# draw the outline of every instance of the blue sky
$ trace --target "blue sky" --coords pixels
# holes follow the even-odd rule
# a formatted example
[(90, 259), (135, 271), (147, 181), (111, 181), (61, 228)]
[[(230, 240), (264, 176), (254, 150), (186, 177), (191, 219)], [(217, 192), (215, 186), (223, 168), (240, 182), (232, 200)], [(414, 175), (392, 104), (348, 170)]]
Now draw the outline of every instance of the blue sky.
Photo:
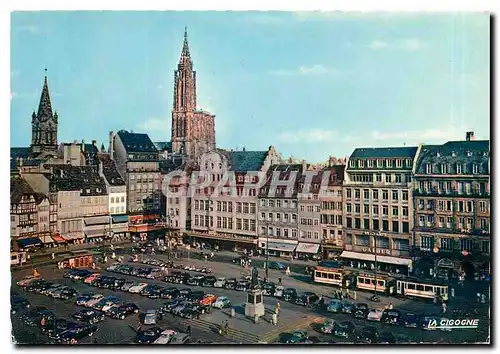
[(47, 66), (53, 108), (59, 113), (59, 141), (96, 140), (107, 143), (109, 131), (124, 129), (148, 133), (153, 140), (170, 140), (171, 113), (173, 94), (173, 74), (181, 51), (184, 27), (188, 27), (191, 54), (197, 74), (198, 106), (216, 114), (217, 147), (232, 149), (245, 146), (247, 150), (264, 150), (272, 144), (286, 157), (291, 155), (311, 161), (324, 161), (329, 156), (347, 156), (357, 147), (406, 145), (422, 143), (437, 143), (464, 138), (466, 130), (474, 130), (478, 138), (489, 139), (489, 18), (486, 14), (435, 13), (419, 14), (240, 12), (15, 12), (11, 17), (11, 146), (29, 146), (31, 132), (31, 112), (37, 108), (44, 75)]

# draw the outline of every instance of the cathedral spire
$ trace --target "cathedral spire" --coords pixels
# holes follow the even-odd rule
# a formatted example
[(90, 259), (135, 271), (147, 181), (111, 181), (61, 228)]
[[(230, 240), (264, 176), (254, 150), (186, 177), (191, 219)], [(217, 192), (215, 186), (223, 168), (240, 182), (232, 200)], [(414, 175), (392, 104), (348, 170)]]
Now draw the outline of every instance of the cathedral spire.
[[(47, 75), (45, 75), (43, 88), (42, 91), (38, 110), (37, 117), (40, 120), (44, 120), (52, 118), (53, 116), (50, 97), (49, 92)], [(47, 69), (45, 69), (45, 73), (47, 73)]]
[(190, 56), (188, 40), (187, 27), (185, 27), (184, 38), (182, 50), (181, 55), (181, 62), (183, 58), (185, 58), (189, 59), (189, 61), (191, 60)]

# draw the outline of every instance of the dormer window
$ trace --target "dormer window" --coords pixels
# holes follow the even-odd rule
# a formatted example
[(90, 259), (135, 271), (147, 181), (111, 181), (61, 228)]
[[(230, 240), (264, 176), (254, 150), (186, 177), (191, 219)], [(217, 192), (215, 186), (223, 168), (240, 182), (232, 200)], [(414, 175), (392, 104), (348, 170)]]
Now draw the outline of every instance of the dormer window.
[(350, 164), (349, 162), (350, 166), (351, 167), (355, 167), (355, 164), (356, 160), (350, 160)]
[(456, 167), (457, 174), (462, 174), (463, 172), (463, 165), (461, 164), (457, 164)]
[(488, 156), (488, 152), (484, 151), (486, 152), (483, 152), (483, 156), (486, 157)]
[(473, 174), (478, 174), (479, 172), (479, 166), (477, 164), (473, 164), (472, 169)]
[(397, 159), (396, 162), (396, 166), (397, 168), (401, 168), (402, 166), (402, 161), (401, 159)]
[(470, 157), (472, 156), (472, 152), (471, 151), (467, 151), (467, 156)]
[(368, 160), (367, 162), (367, 166), (368, 168), (372, 168), (373, 166), (373, 160)]
[(448, 166), (445, 164), (441, 164), (441, 173), (443, 174), (447, 174), (448, 172)]
[(430, 164), (426, 164), (426, 173), (428, 174), (432, 174), (432, 165)]
[(441, 156), (439, 150), (436, 154), (436, 157), (440, 157)]
[(377, 168), (382, 168), (383, 166), (383, 160), (377, 160)]
[(358, 164), (359, 162), (359, 167), (362, 168), (364, 167), (364, 161), (363, 160), (359, 160)]
[(386, 159), (386, 163), (387, 167), (392, 168), (393, 166), (393, 161), (388, 159), (387, 161)]
[(406, 167), (410, 168), (411, 166), (412, 168), (412, 161), (411, 159), (407, 159), (406, 162)]
[(454, 151), (452, 151), (452, 156), (455, 157), (456, 157), (456, 152)]

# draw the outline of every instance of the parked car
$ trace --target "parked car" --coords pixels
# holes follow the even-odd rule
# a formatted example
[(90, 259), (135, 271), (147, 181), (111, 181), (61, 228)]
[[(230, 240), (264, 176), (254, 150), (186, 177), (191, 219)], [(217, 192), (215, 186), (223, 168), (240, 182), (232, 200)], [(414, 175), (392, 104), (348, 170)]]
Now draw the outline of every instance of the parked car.
[(171, 313), (174, 315), (180, 316), (181, 313), (183, 309), (190, 305), (190, 302), (188, 301), (180, 301), (175, 308), (172, 309)]
[(29, 275), (22, 279), (17, 282), (16, 284), (21, 287), (26, 287), (32, 282), (36, 280), (42, 280), (39, 278), (35, 277), (31, 275)]
[(397, 325), (401, 322), (402, 318), (401, 314), (399, 310), (391, 309), (386, 309), (385, 311), (384, 309), (382, 316), (381, 321), (385, 323)]
[(203, 281), (202, 284), (203, 287), (213, 287), (216, 282), (217, 282), (217, 278), (214, 276), (206, 276)]
[(84, 283), (89, 284), (90, 284), (97, 279), (100, 275), (100, 273), (94, 273), (84, 279)]
[(339, 300), (334, 299), (333, 301), (332, 299), (326, 308), (327, 312), (340, 313), (342, 312), (342, 302)]
[(132, 281), (125, 281), (125, 282), (120, 289), (120, 290), (128, 292), (130, 288), (136, 285), (136, 282)]
[(44, 307), (37, 307), (31, 309), (27, 312), (22, 314), (20, 318), (24, 324), (30, 327), (36, 327), (41, 325), (42, 319), (49, 321), (55, 318), (55, 315)]
[(371, 344), (378, 343), (379, 338), (379, 334), (377, 329), (375, 327), (371, 326), (367, 326), (362, 329), (362, 330), (359, 336), (358, 337), (359, 340), (370, 343)]
[(227, 279), (224, 285), (224, 288), (229, 289), (235, 289), (237, 281), (235, 278), (231, 278)]
[(163, 330), (161, 328), (157, 327), (154, 327), (147, 329), (138, 333), (136, 341), (137, 343), (146, 344), (150, 344), (154, 342), (161, 334)]
[(379, 309), (373, 309), (371, 310), (370, 310), (367, 316), (367, 320), (380, 322), (382, 318), (383, 314), (383, 311)]
[(415, 328), (419, 327), (420, 320), (419, 316), (413, 313), (409, 313), (407, 312), (402, 316), (401, 321), (404, 326), (408, 328)]
[(273, 269), (282, 270), (280, 271), (286, 270), (287, 267), (282, 263), (272, 261), (274, 262), (269, 262), (269, 269)]
[(128, 291), (130, 293), (140, 293), (144, 288), (148, 286), (148, 283), (138, 283), (140, 284), (131, 287)]
[(347, 301), (342, 301), (342, 313), (344, 313), (353, 314), (356, 309), (356, 305), (354, 303)]
[(126, 280), (122, 278), (117, 278), (114, 283), (111, 285), (110, 289), (115, 290), (121, 290), (122, 286), (126, 283)]
[(177, 296), (178, 299), (186, 299), (191, 295), (192, 291), (192, 290), (188, 288), (185, 288), (180, 290), (178, 295)]
[(96, 294), (92, 293), (84, 293), (77, 297), (76, 301), (75, 299), (75, 304), (79, 306), (82, 306), (88, 301)]
[(59, 298), (65, 300), (71, 299), (72, 298), (76, 296), (77, 294), (76, 290), (71, 288), (62, 288), (64, 289), (60, 289), (57, 296), (56, 297), (54, 293), (53, 296), (55, 298)]
[(235, 290), (240, 291), (247, 291), (249, 290), (251, 285), (249, 281), (245, 280), (242, 280), (238, 281), (235, 287)]
[(273, 295), (275, 290), (275, 286), (273, 283), (269, 282), (264, 282), (262, 285), (262, 291), (263, 295), (267, 296), (271, 296)]
[(324, 333), (332, 334), (334, 332), (335, 328), (335, 321), (332, 319), (326, 319), (321, 327), (321, 332)]
[(84, 303), (83, 302), (83, 306), (88, 307), (92, 307), (95, 305), (104, 298), (104, 295), (100, 294), (94, 294), (89, 300)]
[(172, 288), (166, 288), (162, 290), (160, 294), (160, 298), (165, 299), (172, 299), (176, 297), (179, 293), (179, 290), (176, 288), (170, 287)]
[(284, 288), (283, 286), (276, 286), (275, 289), (273, 296), (279, 298), (281, 298), (283, 296)]
[(282, 295), (283, 300), (288, 301), (293, 301), (297, 296), (297, 290), (294, 288), (286, 288), (283, 292), (283, 297)]
[(201, 275), (196, 275), (196, 276), (189, 278), (186, 282), (186, 284), (194, 286), (201, 286), (205, 278), (205, 276)]
[(211, 306), (217, 299), (217, 298), (215, 295), (211, 294), (207, 294), (200, 300), (200, 304), (207, 306)]
[(59, 341), (60, 335), (66, 331), (80, 327), (82, 327), (82, 325), (75, 322), (71, 322), (64, 319), (58, 319), (49, 322), (43, 329), (44, 333), (47, 334), (50, 339)]
[(226, 282), (226, 278), (224, 277), (219, 277), (213, 285), (213, 287), (218, 288), (223, 288)]
[(336, 323), (333, 334), (337, 337), (343, 338), (349, 340), (351, 340), (355, 338), (355, 327), (353, 323), (348, 321), (344, 321), (340, 323)]
[(85, 326), (81, 326), (70, 329), (63, 332), (59, 337), (59, 343), (78, 343), (82, 339), (86, 337), (91, 336), (98, 330), (98, 327), (94, 325), (89, 325)]
[(171, 345), (177, 345), (184, 344), (189, 340), (189, 336), (186, 334), (177, 332), (177, 333), (173, 335), (168, 344)]
[(302, 296), (297, 296), (294, 300), (295, 304), (303, 306), (305, 306), (307, 305), (307, 301), (309, 298), (309, 304), (311, 305), (315, 303), (319, 300), (319, 296), (317, 294), (310, 292), (306, 292), (301, 295)]
[(369, 311), (368, 305), (364, 303), (358, 303), (354, 312), (354, 316), (355, 318), (366, 319), (368, 315)]
[(156, 324), (157, 316), (157, 311), (153, 309), (148, 309), (150, 310), (147, 310), (144, 316), (143, 323), (146, 325), (152, 325)]
[(221, 309), (230, 307), (231, 305), (231, 303), (229, 299), (225, 296), (219, 296), (213, 304), (212, 302), (212, 307)]
[(199, 304), (202, 299), (204, 298), (205, 294), (203, 291), (194, 291), (185, 299), (191, 302), (195, 302), (195, 303)]
[(102, 310), (105, 314), (111, 308), (116, 306), (120, 306), (122, 304), (122, 300), (117, 298), (114, 298), (110, 297), (106, 303), (101, 309), (101, 312)]
[(307, 332), (303, 330), (297, 330), (291, 333), (283, 333), (281, 334), (279, 339), (279, 343), (290, 344), (300, 343), (304, 341), (308, 338)]
[(163, 313), (168, 313), (172, 312), (173, 309), (179, 305), (180, 301), (180, 300), (173, 299), (166, 302), (164, 302), (160, 308), (160, 311)]
[(73, 314), (72, 317), (82, 322), (93, 324), (103, 321), (105, 317), (103, 312), (97, 310), (89, 309), (85, 309)]
[(25, 309), (29, 309), (31, 306), (28, 300), (19, 296), (12, 296), (11, 299), (11, 313), (14, 314)]
[(114, 306), (109, 309), (106, 313), (109, 317), (122, 320), (129, 316), (129, 315), (134, 314), (139, 312), (139, 309), (137, 305), (132, 303), (128, 303), (120, 306)]
[(160, 335), (153, 343), (154, 344), (168, 344), (177, 332), (173, 330), (168, 329), (163, 331), (162, 331)]

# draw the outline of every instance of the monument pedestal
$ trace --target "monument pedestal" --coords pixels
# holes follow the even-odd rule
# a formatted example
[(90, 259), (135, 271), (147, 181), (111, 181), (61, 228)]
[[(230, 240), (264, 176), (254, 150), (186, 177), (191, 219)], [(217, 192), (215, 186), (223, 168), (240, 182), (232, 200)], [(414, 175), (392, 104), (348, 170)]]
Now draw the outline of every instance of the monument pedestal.
[(245, 315), (254, 318), (256, 314), (259, 317), (265, 315), (265, 307), (264, 309), (262, 290), (260, 289), (251, 289), (247, 295), (247, 301), (245, 307)]

